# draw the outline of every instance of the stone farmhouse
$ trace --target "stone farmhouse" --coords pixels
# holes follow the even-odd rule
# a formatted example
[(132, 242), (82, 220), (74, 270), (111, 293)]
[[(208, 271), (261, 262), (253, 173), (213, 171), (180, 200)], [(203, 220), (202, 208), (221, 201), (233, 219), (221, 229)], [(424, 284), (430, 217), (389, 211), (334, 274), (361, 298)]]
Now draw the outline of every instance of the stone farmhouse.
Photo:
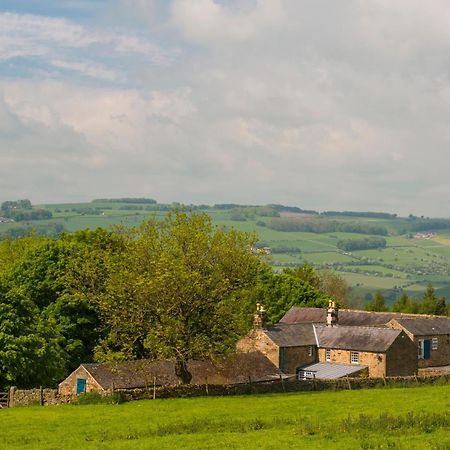
[[(169, 360), (155, 361), (142, 360), (112, 363), (97, 363), (82, 364), (58, 385), (58, 394), (63, 395), (76, 395), (87, 392), (96, 391), (101, 393), (124, 389), (141, 389), (155, 387), (179, 385), (180, 381), (175, 373), (175, 360)], [(188, 364), (188, 368), (192, 375), (192, 384), (203, 385), (224, 384), (228, 385), (246, 383), (250, 382), (254, 383), (266, 381), (279, 380), (282, 375), (276, 366), (260, 352), (251, 352), (249, 353), (233, 354), (212, 360), (191, 360)]]
[[(428, 367), (450, 365), (450, 317), (416, 314), (410, 314), (390, 312), (376, 312), (341, 309), (339, 313), (339, 325), (351, 326), (386, 327), (402, 329), (415, 344), (418, 357), (418, 368)], [(311, 308), (293, 307), (281, 318), (280, 323), (285, 324), (314, 323), (327, 323), (327, 310), (320, 308)]]
[(259, 351), (266, 355), (284, 374), (296, 374), (300, 377), (335, 378), (365, 374), (371, 377), (407, 376), (417, 374), (418, 367), (436, 366), (450, 364), (450, 318), (434, 316), (393, 313), (385, 313), (349, 310), (338, 310), (334, 302), (330, 302), (328, 309), (292, 307), (277, 325), (266, 326), (264, 322), (264, 309), (258, 304), (252, 331), (237, 343), (237, 352)]

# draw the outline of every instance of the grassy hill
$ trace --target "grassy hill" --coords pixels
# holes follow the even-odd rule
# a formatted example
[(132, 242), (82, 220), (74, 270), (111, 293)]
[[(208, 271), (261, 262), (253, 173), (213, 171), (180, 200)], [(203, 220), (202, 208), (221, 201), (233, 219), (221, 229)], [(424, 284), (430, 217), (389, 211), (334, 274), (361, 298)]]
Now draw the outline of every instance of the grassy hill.
[[(257, 207), (230, 205), (218, 205), (211, 207), (205, 206), (190, 206), (208, 213), (218, 225), (257, 233), (261, 245), (271, 249), (270, 263), (277, 269), (303, 264), (306, 260), (319, 268), (330, 268), (340, 273), (352, 287), (354, 297), (364, 299), (377, 290), (383, 291), (388, 298), (388, 304), (403, 290), (412, 296), (420, 296), (430, 281), (437, 289), (438, 295), (450, 296), (450, 221), (412, 217), (404, 218), (380, 214), (380, 217), (372, 217), (366, 213), (352, 213), (320, 214), (295, 208), (283, 210), (279, 205)], [(62, 230), (73, 231), (85, 228), (106, 227), (118, 224), (134, 226), (151, 217), (163, 217), (171, 206), (154, 203), (133, 203), (132, 198), (114, 201), (104, 200), (74, 204), (50, 204), (37, 206), (52, 212), (52, 219), (9, 223), (0, 223), (0, 235), (11, 234), (19, 235), (27, 230), (34, 229), (39, 233), (54, 233)], [(385, 230), (383, 238), (387, 244), (383, 248), (342, 251), (339, 242), (370, 238), (370, 231)], [(322, 232), (300, 231), (281, 231), (280, 228), (304, 228), (311, 225)], [(364, 233), (347, 231), (360, 228)], [(325, 231), (332, 227), (336, 231)]]
[(51, 407), (35, 407), (0, 410), (0, 446), (4, 449), (114, 449), (118, 448), (147, 449), (204, 449), (208, 448), (227, 449), (277, 449), (282, 448), (347, 449), (374, 448), (417, 449), (450, 449), (449, 420), (450, 385), (405, 388), (392, 388), (351, 391), (241, 396), (139, 401), (117, 405), (70, 405)]

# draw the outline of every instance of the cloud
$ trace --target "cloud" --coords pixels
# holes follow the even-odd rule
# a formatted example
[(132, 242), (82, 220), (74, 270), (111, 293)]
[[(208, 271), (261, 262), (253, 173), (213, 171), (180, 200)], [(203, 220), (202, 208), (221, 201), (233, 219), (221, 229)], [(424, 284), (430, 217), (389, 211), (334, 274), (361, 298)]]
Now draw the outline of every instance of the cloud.
[[(444, 194), (450, 190), (447, 168), (450, 163), (450, 135), (447, 122), (450, 108), (448, 7), (440, 0), (432, 8), (418, 1), (374, 1), (330, 2), (302, 0), (223, 0), (157, 1), (123, 0), (122, 8), (134, 9), (117, 33), (92, 22), (89, 26), (66, 19), (0, 14), (0, 57), (9, 62), (19, 55), (27, 56), (35, 71), (32, 76), (4, 77), (0, 84), (4, 99), (0, 114), (1, 158), (15, 170), (1, 172), (4, 195), (16, 197), (28, 189), (42, 201), (114, 196), (149, 195), (162, 201), (267, 203), (274, 202), (320, 209), (365, 209), (443, 216), (448, 216), (450, 202)], [(60, 70), (58, 78), (40, 74), (32, 61), (45, 61), (47, 70)], [(133, 28), (133, 17), (139, 16), (139, 25)], [(84, 83), (86, 78), (97, 80), (95, 84)], [(121, 16), (111, 20), (117, 25)]]
[(0, 12), (0, 60), (9, 61), (15, 58), (21, 58), (28, 62), (29, 70), (33, 74), (33, 66), (47, 65), (49, 69), (60, 69), (76, 71), (80, 76), (106, 81), (123, 81), (124, 76), (123, 63), (128, 62), (128, 66), (134, 67), (144, 64), (148, 66), (169, 65), (178, 52), (171, 49), (164, 49), (151, 41), (148, 37), (135, 32), (89, 27), (73, 22), (67, 19), (27, 14), (19, 14), (8, 12)]

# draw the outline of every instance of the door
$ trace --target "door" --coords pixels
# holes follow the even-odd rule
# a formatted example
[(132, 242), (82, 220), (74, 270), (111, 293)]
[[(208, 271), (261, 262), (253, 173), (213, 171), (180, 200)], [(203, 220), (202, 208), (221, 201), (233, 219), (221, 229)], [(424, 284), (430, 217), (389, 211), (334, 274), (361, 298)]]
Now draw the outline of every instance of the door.
[(280, 347), (279, 350), (279, 369), (282, 371), (284, 371), (285, 361), (285, 349), (284, 347)]
[(431, 341), (429, 340), (424, 340), (423, 345), (423, 358), (426, 359), (430, 359), (431, 351)]
[(76, 391), (77, 395), (78, 395), (85, 392), (86, 388), (86, 379), (81, 378), (77, 378), (76, 389)]

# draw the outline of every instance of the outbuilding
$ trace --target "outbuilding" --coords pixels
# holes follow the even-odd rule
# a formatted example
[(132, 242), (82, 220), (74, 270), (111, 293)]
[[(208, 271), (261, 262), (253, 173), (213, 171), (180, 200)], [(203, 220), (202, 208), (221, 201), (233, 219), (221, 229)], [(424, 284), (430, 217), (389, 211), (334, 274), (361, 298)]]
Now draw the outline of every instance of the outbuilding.
[(391, 320), (387, 325), (392, 328), (403, 330), (415, 344), (418, 357), (418, 364), (419, 368), (438, 366), (450, 365), (450, 317), (430, 316), (426, 317), (406, 318), (396, 318)]

